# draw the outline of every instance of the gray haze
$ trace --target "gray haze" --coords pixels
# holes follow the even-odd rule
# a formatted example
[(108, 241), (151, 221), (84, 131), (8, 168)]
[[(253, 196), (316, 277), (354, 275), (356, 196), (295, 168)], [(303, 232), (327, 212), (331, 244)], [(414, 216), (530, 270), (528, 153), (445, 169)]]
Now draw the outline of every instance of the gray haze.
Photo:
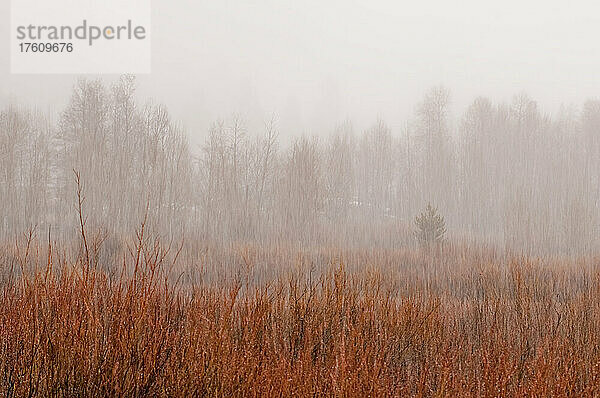
[[(247, 3), (203, 2), (195, 6), (155, 1), (153, 7), (153, 74), (138, 76), (21, 76), (8, 74), (8, 63), (3, 57), (0, 74), (0, 238), (9, 239), (33, 226), (58, 238), (72, 237), (77, 225), (74, 209), (78, 207), (74, 170), (83, 183), (83, 207), (90, 227), (115, 237), (130, 235), (147, 213), (149, 227), (165, 237), (189, 237), (190, 242), (288, 241), (336, 246), (401, 247), (414, 244), (415, 217), (430, 203), (445, 217), (451, 242), (475, 242), (528, 253), (595, 254), (600, 248), (600, 117), (597, 29), (598, 15), (593, 5), (560, 9), (558, 3), (483, 5), (475, 1), (457, 8), (441, 4), (410, 4), (358, 2)], [(8, 36), (6, 24), (1, 26), (3, 38)]]
[[(380, 116), (396, 132), (414, 111), (417, 99), (433, 86), (443, 83), (452, 93), (451, 108), (454, 114), (463, 110), (474, 96), (485, 95), (496, 101), (510, 101), (514, 94), (524, 91), (537, 100), (546, 112), (557, 112), (561, 104), (578, 104), (600, 92), (600, 81), (597, 74), (600, 58), (599, 29), (600, 7), (593, 1), (566, 3), (559, 1), (450, 2), (434, 1), (405, 2), (391, 1), (203, 1), (195, 2), (154, 0), (153, 4), (152, 41), (153, 54), (152, 75), (138, 77), (140, 93), (168, 106), (176, 119), (182, 122), (194, 145), (202, 142), (213, 120), (237, 114), (243, 117), (251, 128), (258, 127), (275, 112), (285, 134), (323, 134), (345, 119), (353, 120), (357, 128), (365, 128)], [(13, 97), (55, 112), (65, 105), (74, 80), (73, 76), (10, 76), (8, 57), (0, 57), (0, 102)], [(0, 22), (0, 53), (7, 54), (9, 24)], [(0, 14), (8, 22), (9, 2), (0, 0)]]

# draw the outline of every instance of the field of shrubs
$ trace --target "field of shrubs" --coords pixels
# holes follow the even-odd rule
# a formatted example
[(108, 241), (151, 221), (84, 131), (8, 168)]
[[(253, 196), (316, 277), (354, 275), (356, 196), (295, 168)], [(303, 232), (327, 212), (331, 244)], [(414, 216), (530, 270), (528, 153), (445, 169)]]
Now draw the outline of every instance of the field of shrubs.
[(594, 396), (600, 394), (600, 280), (594, 258), (575, 262), (523, 258), (448, 243), (435, 249), (367, 250), (335, 248), (255, 247), (250, 245), (204, 246), (201, 259), (192, 260), (183, 245), (165, 245), (146, 235), (142, 227), (122, 252), (110, 256), (100, 255), (101, 243), (82, 232), (82, 243), (75, 248), (57, 247), (28, 235), (2, 247), (0, 268), (0, 394), (7, 397), (36, 396), (537, 396)]

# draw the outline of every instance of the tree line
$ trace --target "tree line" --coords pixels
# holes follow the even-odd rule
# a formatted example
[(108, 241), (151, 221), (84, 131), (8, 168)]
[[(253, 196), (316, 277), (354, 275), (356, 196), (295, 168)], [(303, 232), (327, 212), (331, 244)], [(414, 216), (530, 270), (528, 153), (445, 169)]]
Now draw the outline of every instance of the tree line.
[(534, 253), (586, 254), (597, 250), (600, 183), (600, 100), (587, 100), (580, 109), (565, 108), (553, 115), (544, 114), (527, 94), (516, 95), (510, 103), (495, 104), (485, 97), (476, 98), (452, 126), (449, 113), (450, 93), (442, 87), (434, 87), (418, 103), (414, 115), (402, 131), (393, 131), (380, 119), (364, 131), (356, 131), (348, 120), (332, 131), (297, 137), (288, 145), (283, 145), (280, 132), (275, 118), (266, 121), (263, 131), (248, 131), (241, 117), (214, 122), (201, 148), (191, 148), (184, 132), (163, 105), (137, 103), (135, 96), (135, 78), (125, 75), (112, 85), (84, 78), (75, 84), (69, 103), (59, 115), (46, 115), (12, 103), (0, 112), (0, 239), (10, 239), (30, 228), (65, 240), (77, 232), (75, 171), (81, 178), (86, 225), (118, 237), (130, 234), (146, 215), (149, 227), (164, 236), (223, 242), (296, 240), (307, 244), (320, 243), (398, 247), (414, 243), (414, 217), (430, 202), (446, 219), (449, 237)]

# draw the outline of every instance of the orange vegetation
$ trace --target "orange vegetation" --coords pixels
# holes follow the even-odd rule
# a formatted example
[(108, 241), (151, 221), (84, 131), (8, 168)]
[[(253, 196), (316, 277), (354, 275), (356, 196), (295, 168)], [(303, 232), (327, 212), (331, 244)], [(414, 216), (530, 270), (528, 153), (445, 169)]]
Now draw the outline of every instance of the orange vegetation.
[[(91, 243), (70, 259), (52, 247), (38, 249), (33, 242), (4, 251), (0, 271), (0, 395), (5, 396), (329, 396), (594, 396), (600, 394), (600, 281), (589, 262), (572, 264), (505, 258), (468, 249), (447, 248), (435, 254), (412, 251), (324, 250), (316, 254), (291, 249), (229, 248), (242, 265), (217, 281), (185, 279), (182, 264), (186, 259), (164, 249), (139, 235), (135, 244), (111, 268), (98, 264)], [(271, 276), (260, 277), (260, 262), (288, 256), (289, 262)], [(223, 251), (207, 251), (207, 256), (223, 256)]]

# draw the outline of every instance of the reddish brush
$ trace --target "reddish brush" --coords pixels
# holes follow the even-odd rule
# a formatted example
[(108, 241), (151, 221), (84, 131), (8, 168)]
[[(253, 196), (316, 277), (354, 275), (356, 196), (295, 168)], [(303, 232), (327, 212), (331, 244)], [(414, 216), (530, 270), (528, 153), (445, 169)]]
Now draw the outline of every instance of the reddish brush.
[[(326, 396), (593, 396), (600, 393), (600, 285), (597, 278), (577, 267), (548, 267), (521, 259), (506, 267), (482, 254), (468, 255), (456, 248), (434, 259), (418, 253), (400, 252), (345, 253), (336, 256), (319, 253), (321, 271), (282, 271), (279, 276), (256, 278), (256, 263), (270, 254), (258, 248), (245, 247), (240, 254), (245, 275), (209, 283), (183, 284), (166, 259), (176, 257), (140, 233), (128, 256), (124, 256), (120, 270), (108, 272), (90, 260), (99, 256), (84, 249), (76, 260), (56, 259), (52, 246), (45, 257), (31, 240), (15, 254), (21, 269), (20, 276), (4, 279), (0, 301), (0, 393), (5, 396)], [(273, 248), (275, 258), (299, 258), (291, 249)], [(47, 257), (45, 266), (35, 262)]]

